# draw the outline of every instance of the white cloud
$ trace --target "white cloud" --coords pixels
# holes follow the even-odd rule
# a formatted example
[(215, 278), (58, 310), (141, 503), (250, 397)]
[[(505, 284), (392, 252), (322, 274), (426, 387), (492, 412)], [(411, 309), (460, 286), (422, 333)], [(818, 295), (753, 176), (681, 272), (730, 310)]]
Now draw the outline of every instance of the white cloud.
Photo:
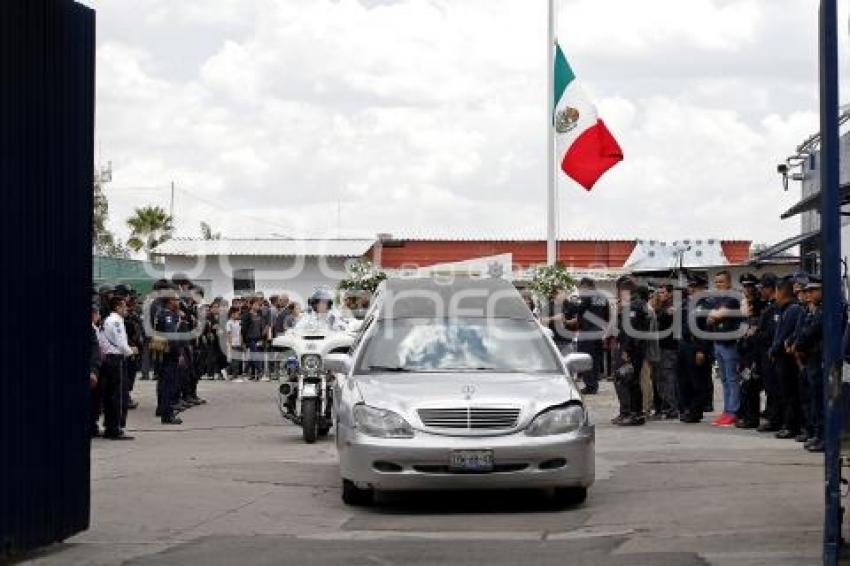
[(646, 55), (653, 51), (666, 49), (671, 44), (694, 46), (709, 51), (732, 52), (752, 43), (766, 3), (755, 0), (734, 0), (730, 2), (719, 2), (711, 0), (663, 0), (623, 1), (578, 0), (562, 3), (559, 31), (579, 53), (585, 51), (602, 52), (610, 54)]

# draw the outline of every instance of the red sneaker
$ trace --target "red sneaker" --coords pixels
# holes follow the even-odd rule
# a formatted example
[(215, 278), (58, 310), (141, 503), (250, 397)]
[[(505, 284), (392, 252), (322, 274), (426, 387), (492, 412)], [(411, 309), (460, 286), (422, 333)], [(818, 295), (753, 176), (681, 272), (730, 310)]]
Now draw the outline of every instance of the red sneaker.
[(717, 426), (724, 427), (732, 427), (736, 424), (737, 420), (736, 415), (732, 414), (727, 414), (724, 421)]
[(722, 426), (724, 421), (727, 417), (728, 416), (724, 413), (717, 417), (712, 421), (710, 422), (711, 426)]

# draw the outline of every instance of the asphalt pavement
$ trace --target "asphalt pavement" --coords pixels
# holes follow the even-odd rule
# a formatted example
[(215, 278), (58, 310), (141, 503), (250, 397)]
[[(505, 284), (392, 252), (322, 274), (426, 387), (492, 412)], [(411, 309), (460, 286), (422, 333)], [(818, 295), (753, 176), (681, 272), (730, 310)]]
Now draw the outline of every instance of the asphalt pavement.
[(607, 424), (615, 409), (610, 383), (589, 402), (597, 427), (597, 481), (584, 505), (567, 509), (554, 507), (547, 495), (532, 491), (435, 493), (386, 496), (372, 509), (351, 509), (341, 502), (333, 439), (306, 446), (297, 427), (281, 421), (276, 406), (276, 383), (201, 382), (199, 393), (210, 402), (185, 413), (183, 427), (166, 427), (153, 417), (154, 383), (138, 381), (135, 395), (141, 406), (129, 416), (134, 442), (94, 441), (92, 451), (92, 524), (89, 531), (29, 556), (28, 564), (189, 564), (230, 565), (300, 564), (315, 566), (486, 564), (490, 566), (525, 564), (618, 565), (819, 565), (823, 507), (823, 457), (804, 452), (798, 444), (754, 432), (664, 421), (633, 428), (620, 428)]

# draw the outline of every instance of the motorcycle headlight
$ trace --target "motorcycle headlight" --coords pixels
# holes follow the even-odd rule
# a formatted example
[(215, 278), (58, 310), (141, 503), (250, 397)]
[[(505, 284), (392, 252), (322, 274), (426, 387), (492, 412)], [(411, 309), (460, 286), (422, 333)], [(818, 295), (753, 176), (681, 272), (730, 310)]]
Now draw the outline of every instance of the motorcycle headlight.
[(321, 368), (322, 360), (321, 356), (314, 354), (308, 354), (303, 356), (302, 361), (302, 366), (307, 373), (314, 374), (319, 372)]
[(356, 426), (365, 434), (378, 437), (387, 438), (413, 438), (413, 430), (407, 421), (395, 412), (368, 406), (364, 404), (359, 404), (354, 407), (353, 413)]
[(526, 430), (526, 434), (530, 436), (543, 436), (568, 433), (577, 430), (585, 421), (585, 411), (581, 405), (574, 404), (570, 405), (552, 408), (546, 410), (537, 415)]

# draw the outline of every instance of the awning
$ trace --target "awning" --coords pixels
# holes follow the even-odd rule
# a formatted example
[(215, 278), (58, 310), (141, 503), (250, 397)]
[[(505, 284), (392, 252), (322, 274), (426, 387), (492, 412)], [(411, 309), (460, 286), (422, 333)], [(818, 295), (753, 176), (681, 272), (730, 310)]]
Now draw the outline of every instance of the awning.
[(791, 248), (813, 240), (820, 237), (820, 230), (816, 230), (792, 237), (776, 244), (759, 253), (751, 260), (750, 264), (755, 264), (769, 259)]
[[(780, 216), (783, 220), (801, 213), (816, 209), (820, 206), (821, 199), (820, 197), (821, 193), (817, 192), (805, 198), (790, 208)], [(850, 184), (845, 184), (840, 187), (840, 205), (850, 204)]]

